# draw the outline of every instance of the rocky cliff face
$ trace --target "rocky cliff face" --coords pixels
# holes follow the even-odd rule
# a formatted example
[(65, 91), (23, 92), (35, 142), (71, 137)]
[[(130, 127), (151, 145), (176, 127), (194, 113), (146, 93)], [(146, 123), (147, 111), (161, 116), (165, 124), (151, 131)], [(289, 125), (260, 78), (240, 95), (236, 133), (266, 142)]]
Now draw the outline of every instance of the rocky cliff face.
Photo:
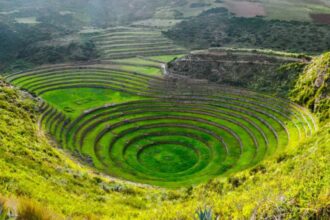
[[(168, 69), (170, 73), (196, 79), (206, 79), (209, 81), (227, 85), (238, 86), (259, 91), (265, 91), (285, 95), (291, 86), (292, 82), (296, 78), (298, 74), (306, 64), (302, 59), (287, 57), (283, 57), (275, 55), (239, 51), (235, 52), (231, 51), (217, 51), (207, 50), (193, 53), (185, 57), (173, 61), (168, 64)], [(290, 68), (282, 68), (288, 65), (290, 65)], [(293, 67), (297, 71), (292, 71)]]

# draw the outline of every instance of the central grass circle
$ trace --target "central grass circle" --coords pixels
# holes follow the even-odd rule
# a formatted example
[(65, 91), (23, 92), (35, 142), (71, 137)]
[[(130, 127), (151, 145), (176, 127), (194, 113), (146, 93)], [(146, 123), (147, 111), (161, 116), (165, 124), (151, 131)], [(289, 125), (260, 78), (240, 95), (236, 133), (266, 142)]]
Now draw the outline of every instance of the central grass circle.
[(198, 155), (192, 148), (187, 147), (183, 145), (165, 144), (158, 145), (152, 145), (144, 148), (139, 152), (138, 159), (141, 164), (148, 169), (156, 172), (165, 173), (175, 173), (184, 171), (194, 166), (199, 160)]

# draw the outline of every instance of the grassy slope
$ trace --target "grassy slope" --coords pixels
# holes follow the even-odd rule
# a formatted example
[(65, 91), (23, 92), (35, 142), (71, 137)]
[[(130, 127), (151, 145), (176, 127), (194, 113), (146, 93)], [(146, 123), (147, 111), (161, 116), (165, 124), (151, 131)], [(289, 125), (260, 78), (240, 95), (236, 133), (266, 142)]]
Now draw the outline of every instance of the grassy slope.
[(258, 17), (254, 18), (241, 18), (228, 16), (228, 12), (223, 9), (217, 9), (204, 12), (200, 15), (186, 20), (176, 25), (166, 32), (164, 32), (169, 38), (187, 48), (197, 49), (213, 47), (243, 47), (265, 49), (271, 49), (291, 52), (316, 53), (321, 53), (329, 50), (330, 29), (329, 25), (318, 25), (306, 22), (273, 20), (269, 20)]
[(185, 55), (163, 55), (161, 56), (156, 56), (150, 57), (151, 59), (163, 62), (169, 62), (173, 60), (174, 59), (179, 58)]
[[(122, 92), (114, 91), (110, 89), (88, 88), (77, 88), (73, 89), (67, 89), (52, 91), (42, 95), (42, 98), (57, 108), (65, 113), (72, 118), (79, 116), (84, 110), (90, 109), (101, 106), (106, 104), (113, 103), (112, 104), (142, 99), (141, 98), (133, 95)], [(157, 63), (150, 61), (145, 60), (138, 58), (131, 58), (125, 59), (116, 60), (119, 64), (119, 69), (127, 71), (135, 71), (147, 75), (162, 76), (161, 68), (138, 66), (140, 64), (150, 64), (157, 65)], [(137, 64), (137, 66), (129, 65), (124, 65), (126, 62), (133, 64)], [(168, 60), (174, 56), (170, 56), (162, 56), (165, 57), (169, 57)], [(124, 62), (123, 66), (119, 63)]]
[[(311, 19), (308, 13), (330, 13), (329, 2), (325, 1), (320, 1), (298, 0), (278, 0), (274, 1), (270, 0), (260, 0), (265, 8), (267, 15), (270, 19), (295, 20), (302, 21), (310, 21)], [(327, 2), (328, 6), (324, 3)]]
[(291, 94), (292, 100), (300, 104), (305, 105), (315, 112), (316, 112), (318, 116), (325, 120), (330, 118), (330, 90), (329, 86), (330, 82), (330, 52), (322, 55), (322, 56), (315, 58), (313, 62), (305, 68), (304, 72), (299, 78), (294, 89)]
[(130, 66), (122, 66), (120, 67), (122, 70), (129, 71), (134, 71), (148, 75), (152, 75), (159, 76), (161, 75), (161, 70), (158, 68), (150, 67), (146, 67)]
[(85, 110), (92, 109), (98, 106), (102, 106), (106, 104), (112, 103), (112, 104), (142, 99), (141, 97), (137, 97), (133, 95), (122, 92), (115, 91), (108, 89), (84, 88), (77, 88), (73, 89), (65, 89), (53, 91), (47, 93), (41, 96), (43, 99), (65, 113), (69, 116), (73, 118), (77, 117), (85, 111)]
[(326, 211), (329, 206), (330, 171), (329, 164), (330, 153), (328, 147), (330, 143), (330, 120), (323, 120), (320, 125), (320, 131), (297, 148), (290, 149), (275, 158), (271, 158), (251, 170), (241, 172), (227, 179), (216, 179), (206, 184), (191, 188), (174, 191), (152, 188), (139, 187), (107, 179), (95, 173), (91, 170), (73, 161), (63, 152), (53, 148), (45, 136), (37, 129), (36, 122), (35, 104), (31, 99), (24, 97), (14, 90), (4, 85), (0, 85), (0, 103), (1, 107), (0, 122), (0, 149), (1, 153), (0, 164), (0, 193), (5, 196), (26, 197), (39, 202), (60, 215), (73, 216), (80, 218), (84, 216), (93, 216), (97, 219), (126, 219), (130, 217), (136, 219), (192, 219), (196, 209), (207, 205), (212, 207), (214, 213), (224, 219), (232, 218), (237, 219), (254, 217), (261, 218), (272, 216), (290, 219), (299, 217), (321, 217), (325, 219), (330, 216)]
[[(278, 157), (265, 162), (251, 170), (242, 172), (224, 181), (219, 180), (215, 180), (205, 185), (194, 188), (192, 198), (184, 202), (176, 204), (169, 202), (156, 213), (165, 219), (169, 218), (173, 219), (176, 217), (180, 219), (188, 218), (187, 213), (193, 213), (197, 207), (203, 207), (206, 205), (213, 208), (213, 212), (222, 219), (250, 219), (253, 215), (257, 219), (264, 219), (269, 216), (272, 219), (293, 219), (315, 217), (326, 219), (330, 216), (326, 211), (330, 204), (329, 203), (330, 194), (329, 189), (330, 185), (329, 164), (330, 153), (328, 147), (330, 144), (330, 121), (323, 123), (321, 131), (312, 138), (297, 148), (287, 152)], [(157, 214), (150, 219), (156, 218)]]
[[(1, 154), (0, 163), (0, 193), (5, 196), (14, 196), (32, 198), (42, 203), (44, 207), (48, 206), (56, 212), (64, 215), (80, 217), (93, 213), (97, 216), (102, 215), (113, 216), (114, 218), (131, 216), (135, 215), (136, 211), (148, 207), (153, 199), (146, 200), (144, 195), (145, 189), (139, 189), (106, 179), (72, 160), (64, 153), (52, 147), (49, 141), (42, 132), (38, 130), (36, 121), (35, 102), (16, 91), (2, 84), (0, 86), (0, 104), (1, 108), (0, 121), (0, 150)], [(148, 190), (148, 195), (153, 197), (155, 190)]]

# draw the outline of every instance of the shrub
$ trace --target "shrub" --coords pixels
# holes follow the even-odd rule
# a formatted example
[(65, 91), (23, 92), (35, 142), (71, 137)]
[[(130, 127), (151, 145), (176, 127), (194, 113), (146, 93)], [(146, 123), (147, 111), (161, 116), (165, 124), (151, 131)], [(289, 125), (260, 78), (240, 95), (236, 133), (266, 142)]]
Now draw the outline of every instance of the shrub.
[(3, 220), (8, 219), (8, 213), (9, 215), (8, 210), (7, 207), (6, 209), (5, 202), (6, 202), (4, 198), (0, 197), (0, 220)]
[(60, 219), (60, 218), (56, 216), (49, 210), (40, 206), (36, 202), (26, 199), (21, 199), (19, 202), (18, 213), (17, 220), (49, 220)]
[(205, 208), (203, 209), (199, 209), (196, 211), (197, 219), (200, 220), (212, 220), (213, 218), (212, 209), (210, 208)]

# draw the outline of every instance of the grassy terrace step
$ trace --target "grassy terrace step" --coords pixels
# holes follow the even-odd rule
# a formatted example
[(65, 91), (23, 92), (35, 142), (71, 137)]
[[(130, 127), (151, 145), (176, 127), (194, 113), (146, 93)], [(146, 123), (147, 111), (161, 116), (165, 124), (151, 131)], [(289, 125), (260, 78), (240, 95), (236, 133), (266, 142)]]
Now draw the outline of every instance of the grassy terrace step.
[(119, 60), (112, 60), (101, 62), (105, 64), (122, 65), (126, 66), (141, 67), (145, 67), (158, 68), (158, 69), (162, 66), (154, 62), (150, 62), (142, 60), (139, 61), (135, 60), (131, 59), (133, 60), (128, 59), (126, 60), (123, 59)]
[[(137, 84), (137, 79), (130, 81), (130, 78), (126, 78), (120, 75), (119, 74), (119, 79), (116, 80), (113, 76), (109, 78), (109, 82), (107, 82), (107, 76), (99, 73), (95, 74), (95, 72), (92, 77), (88, 76), (82, 76), (81, 73), (72, 73), (68, 76), (61, 76), (66, 72), (60, 72), (59, 75), (53, 73), (49, 75), (49, 74), (45, 77), (39, 77), (36, 79), (28, 81), (28, 84), (23, 84), (23, 87), (37, 93), (41, 94), (45, 92), (43, 89), (47, 91), (51, 90), (53, 87), (55, 90), (58, 85), (70, 85), (75, 83), (79, 83), (80, 80), (83, 80), (84, 84), (87, 83), (99, 83), (100, 85), (104, 85), (107, 83), (114, 85), (119, 85), (122, 90), (124, 88), (129, 89), (129, 88), (134, 90), (134, 85), (136, 86), (135, 90), (139, 90), (144, 87), (143, 84)], [(51, 84), (48, 84), (47, 81), (51, 81)], [(130, 86), (125, 86), (126, 84), (130, 84)], [(99, 78), (99, 82), (95, 80)], [(63, 84), (62, 81), (66, 81)], [(118, 84), (119, 81), (122, 84)], [(145, 82), (142, 81), (142, 83), (147, 83)]]
[[(53, 75), (51, 79), (54, 79), (54, 77)], [(42, 85), (42, 82), (38, 82), (41, 83)], [(40, 81), (40, 79), (37, 80)], [(48, 79), (43, 79), (46, 80)], [(126, 80), (126, 82), (127, 82), (127, 81)]]
[(129, 52), (113, 53), (109, 53), (104, 55), (104, 57), (111, 59), (118, 59), (134, 57), (139, 56), (153, 56), (164, 55), (181, 54), (186, 52), (186, 50), (182, 49), (175, 49), (173, 50), (158, 50), (152, 51), (154, 50), (146, 51), (141, 51)]
[(100, 86), (107, 86), (110, 88), (115, 88), (123, 90), (127, 90), (139, 93), (139, 91), (143, 92), (142, 88), (146, 88), (150, 80), (154, 80), (158, 81), (162, 80), (161, 78), (137, 73), (117, 70), (118, 71), (113, 71), (113, 69), (89, 67), (80, 68), (72, 67), (61, 67), (51, 70), (45, 70), (45, 69), (23, 73), (15, 74), (6, 78), (19, 87), (20, 87), (39, 94), (55, 89), (59, 89), (64, 87), (56, 88), (59, 86), (76, 86), (80, 84), (81, 86), (85, 87), (84, 84)]
[[(204, 97), (196, 98), (198, 97), (191, 98), (187, 97), (181, 98), (181, 100), (182, 100), (199, 101), (218, 103), (222, 102), (227, 103), (235, 103), (235, 107), (239, 107), (251, 109), (252, 111), (257, 112), (261, 114), (266, 115), (271, 118), (275, 121), (278, 122), (279, 126), (284, 129), (284, 130), (287, 134), (289, 137), (289, 132), (285, 124), (281, 121), (289, 121), (291, 122), (290, 126), (294, 127), (294, 132), (300, 137), (301, 135), (300, 130), (298, 125), (297, 127), (297, 123), (302, 123), (302, 119), (298, 117), (297, 116), (295, 121), (294, 118), (289, 117), (285, 112), (282, 112), (274, 107), (270, 106), (266, 106), (261, 103), (256, 102), (254, 101), (250, 101), (247, 99), (239, 99), (234, 97), (228, 96), (220, 96), (222, 97), (208, 98), (202, 98)], [(233, 108), (229, 105), (226, 107), (230, 109)], [(259, 107), (263, 110), (260, 110), (255, 107)], [(180, 99), (176, 97), (176, 100), (180, 100)], [(217, 106), (215, 105), (213, 104), (213, 106)]]
[(146, 38), (130, 38), (132, 39), (127, 39), (111, 40), (95, 41), (94, 43), (98, 46), (100, 50), (108, 46), (113, 46), (125, 44), (137, 44), (156, 43), (172, 43), (172, 42), (166, 39), (150, 38), (149, 37), (147, 41)]
[[(130, 81), (126, 80), (117, 79), (111, 79), (108, 81), (103, 78), (105, 77), (100, 76), (96, 77), (96, 76), (92, 77), (92, 76), (83, 77), (79, 75), (77, 77), (71, 76), (73, 77), (64, 77), (47, 83), (43, 83), (44, 81), (37, 82), (31, 85), (26, 85), (25, 87), (21, 87), (35, 93), (40, 94), (44, 93), (46, 91), (52, 91), (52, 87), (54, 89), (58, 89), (57, 86), (63, 86), (68, 85), (66, 86), (81, 85), (82, 87), (86, 87), (85, 84), (89, 85), (93, 84), (99, 86), (109, 86), (109, 88), (118, 88), (137, 93), (139, 93), (138, 90), (144, 87), (145, 87), (145, 85), (136, 83), (128, 85), (125, 84)], [(67, 81), (62, 81), (65, 80), (68, 79)]]
[[(259, 118), (250, 113), (250, 116), (255, 117), (263, 123), (265, 122), (263, 121), (261, 121), (263, 120)], [(144, 102), (140, 104), (145, 104), (147, 106), (151, 105), (152, 103), (151, 103)], [(237, 115), (235, 116), (239, 118), (239, 114), (235, 114)], [(222, 109), (230, 108), (228, 106), (224, 106), (227, 107)], [(236, 109), (230, 109), (232, 111)], [(242, 116), (240, 116), (244, 118), (246, 117)], [(254, 123), (249, 122), (252, 124)], [(243, 113), (246, 114), (246, 112)], [(214, 108), (213, 105), (212, 107)], [(237, 112), (237, 107), (236, 110)], [(222, 111), (224, 111), (223, 109)], [(240, 112), (239, 110), (238, 112)], [(275, 132), (274, 133), (275, 135)]]
[(58, 74), (62, 72), (66, 72), (68, 75), (73, 71), (89, 71), (90, 73), (95, 72), (103, 72), (111, 74), (111, 73), (116, 72), (117, 72), (124, 75), (127, 74), (133, 76), (137, 78), (142, 78), (146, 80), (161, 80), (161, 78), (153, 76), (149, 76), (145, 74), (141, 73), (138, 73), (134, 71), (124, 71), (119, 68), (109, 67), (87, 66), (73, 66), (69, 64), (70, 65), (62, 66), (57, 66), (53, 68), (44, 68), (23, 72), (15, 73), (5, 77), (6, 80), (10, 82), (16, 81), (17, 84), (19, 82), (17, 81), (22, 81), (27, 80), (23, 78), (25, 78), (36, 77), (45, 75), (48, 76), (54, 75)]
[(161, 36), (126, 36), (124, 37), (112, 37), (101, 39), (94, 40), (93, 42), (98, 46), (102, 45), (103, 46), (109, 46), (126, 45), (135, 44), (146, 45), (151, 43), (154, 44), (160, 43), (162, 44), (166, 43), (169, 44), (173, 44), (173, 42)]
[(146, 28), (132, 27), (124, 27), (120, 28), (107, 28), (100, 32), (96, 34), (97, 36), (101, 34), (112, 33), (122, 33), (127, 32), (131, 33), (142, 32), (159, 32), (159, 30), (157, 29)]
[(116, 29), (109, 29), (99, 34), (92, 36), (91, 38), (97, 47), (99, 52), (103, 58), (118, 59), (133, 57), (138, 56), (146, 56), (163, 55), (179, 53), (186, 53), (186, 50), (177, 46), (171, 41), (162, 35), (161, 31), (157, 29), (152, 29), (134, 28), (126, 27), (128, 28)]
[(112, 49), (103, 49), (103, 51), (105, 54), (113, 52), (133, 52), (140, 51), (157, 50), (166, 50), (181, 49), (174, 45), (168, 44), (163, 46), (157, 45), (153, 45), (141, 47), (127, 47)]
[[(241, 96), (245, 96), (246, 98), (245, 102), (249, 102), (253, 105), (261, 101), (262, 101), (268, 105), (262, 104), (262, 106), (273, 109), (278, 112), (284, 111), (283, 112), (284, 115), (289, 115), (285, 118), (292, 117), (298, 119), (298, 124), (302, 124), (302, 129), (310, 135), (310, 132), (316, 130), (316, 124), (312, 117), (310, 113), (295, 104), (289, 102), (285, 100), (277, 99), (272, 98), (274, 97), (265, 96), (261, 96), (253, 92), (246, 91), (242, 91), (235, 89), (225, 88), (225, 90), (217, 91), (223, 94), (224, 93), (228, 93), (231, 95), (231, 99), (235, 99), (239, 101)], [(197, 93), (194, 93), (194, 97), (203, 97), (209, 100), (210, 95), (202, 96), (203, 92), (201, 90), (199, 95), (195, 95)], [(306, 129), (304, 125), (308, 125), (306, 126), (310, 129)], [(175, 91), (175, 88), (172, 88), (171, 91)], [(183, 99), (188, 98), (183, 96)], [(296, 111), (289, 111), (293, 109)], [(205, 91), (205, 87), (203, 90)], [(206, 87), (209, 88), (210, 86)]]
[(129, 49), (131, 48), (112, 49), (104, 49), (103, 52), (106, 55), (118, 53), (144, 53), (150, 51), (164, 51), (177, 50), (181, 50), (181, 49), (175, 46), (171, 45), (167, 45), (165, 46), (152, 46), (141, 48), (135, 48)]
[(161, 33), (159, 32), (153, 32), (147, 31), (149, 32), (145, 32), (139, 31), (141, 32), (120, 32), (110, 33), (112, 32), (102, 34), (97, 36), (92, 37), (93, 40), (98, 40), (109, 39), (123, 37), (123, 36), (128, 37), (161, 37)]
[(59, 140), (64, 131), (64, 126), (68, 124), (69, 124), (70, 120), (63, 113), (59, 111), (55, 108), (49, 105), (45, 102), (42, 102), (41, 106), (40, 107), (40, 111), (44, 113), (43, 114), (39, 121), (39, 126), (45, 128), (52, 135), (58, 140)]
[(142, 57), (146, 60), (147, 60), (159, 63), (167, 63), (171, 61), (176, 58), (178, 58), (184, 56), (184, 54), (180, 53), (182, 54), (166, 55), (158, 55), (157, 57), (157, 55), (149, 57)]
[[(237, 122), (232, 119), (228, 117), (226, 117), (226, 120), (237, 125), (238, 125), (244, 129), (250, 136), (252, 138), (255, 145), (257, 146), (260, 144), (256, 142), (258, 142), (252, 133), (252, 131), (248, 127), (244, 125), (240, 122)], [(261, 135), (264, 139), (264, 143), (268, 143), (268, 141), (265, 136), (263, 132), (260, 127), (259, 127), (254, 123), (248, 119), (247, 119), (243, 117), (242, 118), (246, 119), (250, 126), (255, 126), (255, 128)], [(170, 109), (172, 110), (171, 106), (164, 106), (160, 105), (155, 110), (153, 106), (149, 107), (150, 106), (146, 107), (147, 109), (143, 110), (146, 112), (150, 111), (150, 107), (151, 108), (153, 112), (161, 112), (165, 110), (160, 110), (158, 109), (165, 108)], [(178, 112), (185, 113), (198, 113), (197, 111), (186, 109), (183, 110), (179, 108), (175, 108), (174, 110), (173, 108), (173, 112), (180, 113)], [(199, 111), (206, 115), (211, 116), (216, 116), (216, 113), (218, 113), (221, 111), (217, 112), (208, 111), (202, 110), (204, 111)], [(227, 116), (232, 116), (227, 113)], [(136, 110), (135, 113), (137, 113)], [(84, 137), (84, 135), (81, 136)], [(144, 112), (139, 112), (142, 113)]]
[(106, 36), (102, 38), (94, 38), (94, 42), (110, 41), (127, 40), (143, 40), (144, 42), (148, 42), (148, 40), (168, 40), (162, 36), (160, 35), (162, 34), (158, 34), (156, 35), (132, 35), (114, 36)]
[[(70, 64), (47, 66), (25, 72), (16, 73), (6, 77), (6, 81), (46, 98), (39, 108), (43, 113), (39, 123), (50, 132), (62, 147), (80, 154), (96, 167), (108, 174), (133, 181), (169, 187), (177, 187), (199, 183), (220, 175), (227, 175), (255, 165), (266, 157), (274, 155), (287, 147), (295, 147), (300, 140), (312, 134), (317, 128), (315, 121), (308, 111), (285, 100), (231, 87), (216, 87), (211, 84), (190, 82), (184, 79), (175, 79), (147, 75), (148, 68), (159, 68), (159, 64), (137, 58), (124, 60), (96, 61), (87, 65), (78, 65)], [(92, 109), (79, 107), (79, 112), (72, 114), (67, 113), (54, 102), (59, 96), (48, 104), (51, 99), (47, 94), (63, 94), (63, 89), (79, 91), (80, 88), (88, 88), (95, 92), (100, 90), (118, 92), (132, 95), (120, 102), (111, 102)], [(173, 56), (160, 56), (159, 59), (172, 59)]]
[[(55, 78), (50, 78), (53, 79)], [(40, 80), (39, 78), (38, 81)]]
[[(81, 133), (81, 137), (84, 137), (87, 141), (76, 140), (78, 139), (79, 135), (76, 134), (74, 139), (83, 145), (85, 144), (87, 147), (92, 145), (90, 144), (89, 144), (84, 143), (92, 140), (88, 140), (88, 133), (92, 133), (93, 136), (97, 135), (101, 132), (104, 136), (105, 132), (102, 132), (102, 130), (97, 132), (93, 132), (98, 127), (102, 125), (102, 123), (108, 124), (111, 120), (115, 120), (116, 118), (116, 113), (114, 112), (104, 112), (102, 116), (102, 110), (101, 112), (95, 111), (91, 111), (91, 112), (86, 113), (86, 115), (88, 123), (84, 123), (83, 124), (84, 118), (79, 118), (79, 123), (83, 123), (82, 128), (81, 127), (77, 125), (73, 126), (77, 128), (78, 133)], [(117, 109), (117, 120), (118, 120), (117, 124), (121, 122), (121, 126), (126, 126), (131, 123), (132, 125), (133, 123), (135, 128), (138, 128), (138, 130), (141, 130), (141, 126), (134, 124), (138, 122), (133, 120), (128, 116), (132, 115), (128, 113), (131, 111), (135, 111), (136, 115), (137, 114), (136, 110), (138, 107), (142, 108), (140, 112), (140, 114), (145, 114), (149, 111), (151, 119), (149, 121), (145, 116), (142, 120), (141, 118), (141, 123), (146, 121), (155, 122), (159, 120), (163, 120), (159, 118), (157, 120), (157, 116), (153, 113), (158, 112), (162, 113), (162, 105), (164, 104), (158, 104), (153, 108), (152, 107), (152, 103), (155, 103), (155, 101), (152, 101), (148, 103), (138, 103), (138, 101), (135, 105), (131, 106), (131, 109)], [(178, 108), (179, 110), (182, 103), (181, 102), (180, 106), (175, 106), (177, 107), (173, 109), (169, 108), (169, 106), (163, 106), (163, 108), (168, 110), (170, 112), (167, 112), (165, 117), (166, 118), (162, 119), (168, 121), (170, 121), (170, 116), (169, 118), (168, 114), (174, 114), (175, 121), (179, 120), (179, 121), (184, 119), (183, 117), (178, 117), (179, 113), (180, 114), (186, 113), (184, 114), (192, 113), (191, 106), (189, 106), (186, 110), (182, 112), (177, 110), (176, 108)], [(186, 120), (189, 119), (195, 123), (197, 123), (202, 122), (197, 118), (210, 117), (211, 117), (211, 113), (206, 114), (205, 110), (203, 111), (202, 112), (200, 108), (199, 110), (194, 112), (196, 114), (200, 114), (204, 113), (206, 115), (197, 117), (194, 119), (191, 118), (192, 116), (185, 118)], [(98, 149), (96, 153), (100, 151), (103, 156), (107, 148), (105, 147), (103, 151), (99, 149), (99, 147), (97, 143), (94, 147), (94, 148)], [(258, 140), (262, 140), (262, 136), (259, 129), (254, 128), (254, 132), (259, 133), (258, 136)], [(244, 130), (244, 126), (242, 126), (241, 122), (238, 122), (235, 124), (240, 126), (237, 126)], [(109, 127), (105, 126), (106, 129), (113, 128), (110, 130), (114, 129), (114, 125)], [(102, 158), (100, 159), (100, 155), (96, 154), (97, 160), (102, 160)], [(253, 131), (250, 127), (250, 131), (249, 129), (245, 130), (245, 131), (249, 130), (250, 132), (245, 133), (247, 134), (247, 135)], [(276, 143), (276, 142), (275, 138), (270, 136), (271, 139), (272, 137), (272, 142)], [(112, 109), (118, 106), (109, 106), (107, 108)], [(95, 116), (93, 115), (97, 113), (96, 112), (100, 115), (100, 118), (96, 117), (96, 114)], [(202, 119), (204, 126), (210, 122), (203, 121)], [(264, 144), (267, 143), (269, 144), (269, 140), (264, 140)], [(236, 120), (243, 120), (240, 118), (238, 119), (237, 115), (235, 116)], [(85, 133), (82, 131), (84, 131), (83, 127), (89, 132)], [(230, 112), (229, 110), (226, 115), (230, 115), (231, 110)], [(251, 126), (251, 125), (252, 124), (247, 121), (244, 122), (247, 123)], [(99, 137), (95, 139), (101, 140), (102, 138)], [(258, 151), (262, 152), (261, 148), (257, 148), (259, 149)], [(265, 127), (264, 125), (263, 129), (267, 129), (266, 125)], [(154, 110), (155, 112), (152, 112), (151, 109), (155, 109)], [(244, 113), (241, 113), (243, 117), (244, 117)], [(99, 121), (93, 121), (97, 119), (99, 119)], [(216, 120), (209, 120), (213, 122)], [(248, 138), (243, 139), (247, 141)], [(106, 109), (103, 108), (103, 112)], [(260, 124), (263, 121), (259, 121)], [(272, 122), (276, 124), (276, 121)], [(182, 122), (178, 124), (182, 125)], [(271, 131), (267, 132), (271, 134)], [(106, 141), (107, 144), (110, 141)], [(253, 142), (253, 137), (252, 139), (252, 144)], [(197, 105), (200, 107), (200, 104)], [(90, 118), (87, 116), (90, 115)], [(164, 103), (164, 101), (160, 102)], [(251, 111), (252, 113), (253, 115), (253, 111)], [(224, 124), (226, 123), (222, 123), (220, 124)], [(265, 147), (264, 145), (264, 149), (266, 149)], [(134, 130), (133, 128), (132, 133)], [(255, 145), (257, 145), (256, 142)], [(126, 104), (121, 104), (124, 105)], [(272, 119), (267, 119), (270, 120)], [(89, 154), (91, 153), (90, 151)]]
[[(87, 71), (70, 72), (70, 75), (67, 74), (67, 72), (64, 72), (60, 71), (62, 72), (57, 72), (55, 75), (54, 71), (51, 75), (45, 75), (32, 78), (27, 81), (22, 80), (16, 84), (19, 85), (23, 88), (30, 89), (31, 89), (37, 86), (43, 85), (49, 83), (60, 82), (64, 80), (82, 79), (99, 79), (105, 81), (110, 81), (108, 82), (114, 81), (121, 82), (126, 83), (124, 82), (131, 83), (131, 85), (133, 85), (142, 86), (142, 85), (146, 86), (147, 81), (145, 79), (137, 77), (130, 77), (130, 75), (126, 75), (122, 73), (110, 72), (85, 72)], [(52, 80), (51, 82), (49, 81)]]
[(163, 46), (174, 45), (167, 41), (162, 41), (164, 42), (157, 41), (157, 42), (139, 43), (123, 44), (119, 44), (104, 46), (103, 47), (104, 50), (116, 49), (129, 48), (133, 49), (149, 47), (156, 46)]

